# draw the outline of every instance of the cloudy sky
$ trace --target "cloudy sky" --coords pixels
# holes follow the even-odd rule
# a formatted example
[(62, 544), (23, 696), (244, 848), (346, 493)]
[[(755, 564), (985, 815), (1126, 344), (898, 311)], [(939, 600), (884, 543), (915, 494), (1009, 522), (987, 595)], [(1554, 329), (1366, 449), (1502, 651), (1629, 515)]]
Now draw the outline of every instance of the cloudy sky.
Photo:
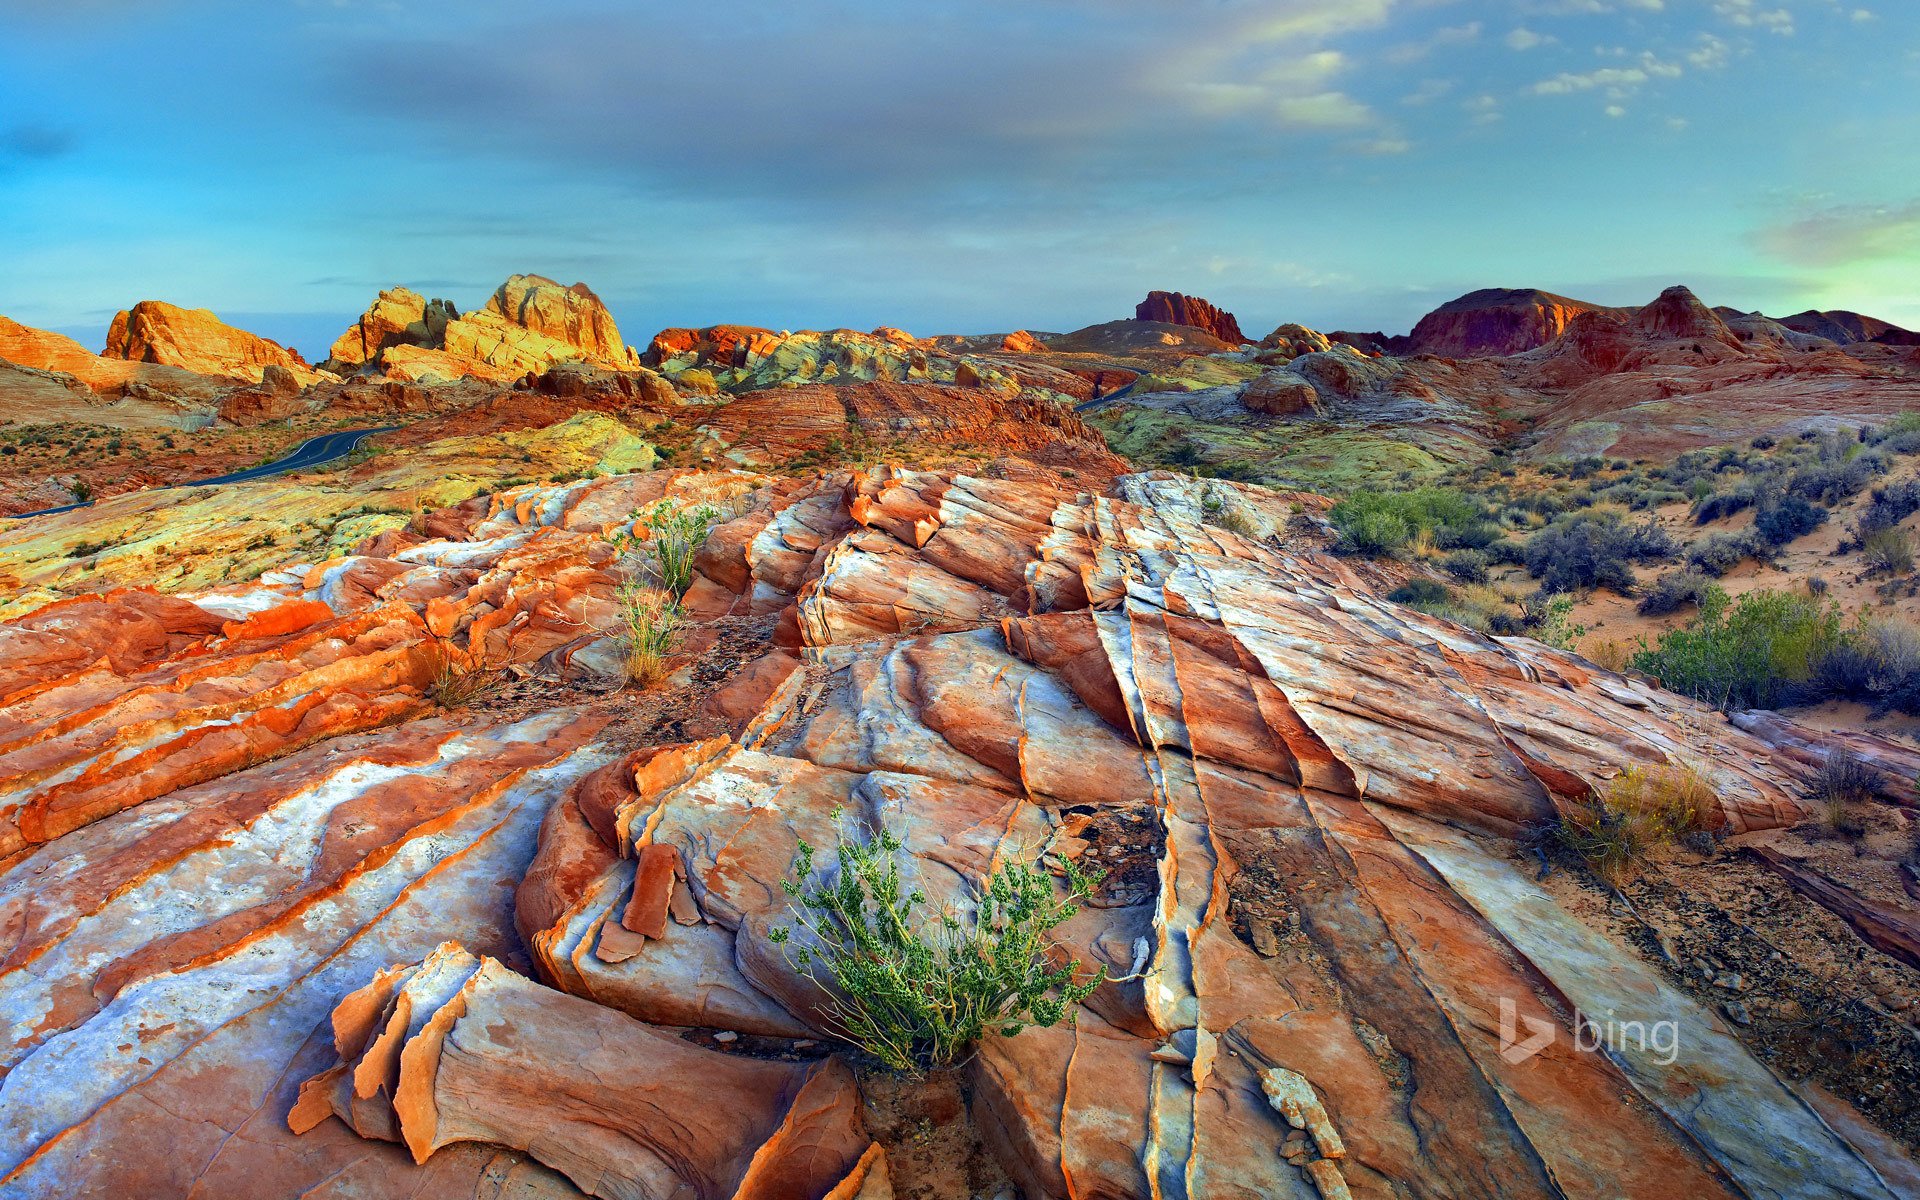
[(1850, 307), (1920, 327), (1920, 29), (1906, 0), (706, 0), (696, 7), (648, 0), (467, 0), (457, 6), (380, 0), (4, 0), (0, 39), (0, 313), (100, 343), (112, 311), (148, 297), (204, 308), (317, 355), (380, 288), (400, 282), (471, 309), (509, 272), (533, 271), (594, 286), (634, 341), (665, 325), (733, 321), (789, 328), (897, 324), (918, 333), (1071, 328), (1123, 315), (1153, 287), (1199, 293), (1235, 311), (1255, 335), (1282, 321), (1400, 333), (1434, 303), (1479, 286), (1536, 286), (1608, 303), (1641, 303), (1673, 281), (1740, 308)]

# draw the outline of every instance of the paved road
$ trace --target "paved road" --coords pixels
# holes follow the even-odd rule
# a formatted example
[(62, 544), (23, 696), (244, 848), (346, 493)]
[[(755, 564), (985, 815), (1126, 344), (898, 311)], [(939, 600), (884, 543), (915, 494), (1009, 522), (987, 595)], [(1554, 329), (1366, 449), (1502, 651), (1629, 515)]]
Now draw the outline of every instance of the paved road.
[(1132, 379), (1126, 384), (1107, 394), (1094, 396), (1087, 401), (1075, 405), (1075, 411), (1085, 411), (1128, 394), (1143, 375), (1142, 371), (1136, 368), (1124, 367), (1114, 364), (1094, 364), (1092, 369), (1101, 370), (1125, 371), (1133, 375)]
[[(219, 486), (264, 478), (286, 472), (314, 467), (342, 458), (356, 449), (363, 439), (376, 434), (393, 431), (400, 427), (379, 427), (323, 434), (303, 441), (288, 455), (271, 463), (241, 471), (176, 485), (180, 487)], [(8, 515), (16, 519), (65, 512), (90, 505), (92, 500), (60, 507)]]

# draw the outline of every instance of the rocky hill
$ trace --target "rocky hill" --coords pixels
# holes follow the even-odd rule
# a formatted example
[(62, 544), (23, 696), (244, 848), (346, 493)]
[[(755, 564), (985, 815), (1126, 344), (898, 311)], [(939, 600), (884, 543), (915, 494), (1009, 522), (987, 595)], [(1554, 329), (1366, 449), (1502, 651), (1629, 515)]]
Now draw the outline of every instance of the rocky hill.
[(1423, 353), (1455, 358), (1515, 354), (1546, 344), (1561, 335), (1575, 316), (1603, 308), (1599, 306), (1534, 289), (1479, 289), (1447, 303), (1422, 317), (1404, 343), (1388, 343), (1394, 353)]
[(258, 384), (269, 366), (286, 371), (304, 384), (322, 378), (299, 355), (265, 338), (224, 324), (210, 310), (190, 310), (160, 301), (145, 300), (115, 315), (109, 329), (102, 357), (175, 367), (200, 375), (232, 378)]
[(1238, 346), (1249, 341), (1242, 332), (1232, 313), (1223, 311), (1204, 299), (1156, 290), (1149, 293), (1145, 300), (1136, 306), (1135, 321), (1191, 326), (1205, 332), (1229, 346)]

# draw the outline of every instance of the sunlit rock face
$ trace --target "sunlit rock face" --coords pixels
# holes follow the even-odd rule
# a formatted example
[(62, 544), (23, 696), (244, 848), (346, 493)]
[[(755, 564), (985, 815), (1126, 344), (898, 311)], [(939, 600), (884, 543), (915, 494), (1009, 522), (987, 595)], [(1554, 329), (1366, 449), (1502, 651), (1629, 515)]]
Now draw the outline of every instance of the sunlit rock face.
[(1241, 331), (1233, 314), (1220, 309), (1202, 298), (1156, 290), (1151, 292), (1136, 308), (1135, 320), (1189, 326), (1200, 329), (1229, 346), (1237, 346), (1249, 341)]
[(115, 316), (109, 330), (103, 357), (177, 367), (201, 375), (233, 378), (258, 384), (268, 366), (284, 369), (303, 385), (322, 379), (299, 355), (267, 339), (222, 323), (212, 312), (202, 309), (189, 310), (160, 301), (145, 300)]
[(1559, 336), (1577, 315), (1603, 307), (1532, 289), (1483, 289), (1451, 301), (1423, 317), (1398, 352), (1434, 354), (1445, 357), (1470, 357), (1514, 354), (1540, 346)]

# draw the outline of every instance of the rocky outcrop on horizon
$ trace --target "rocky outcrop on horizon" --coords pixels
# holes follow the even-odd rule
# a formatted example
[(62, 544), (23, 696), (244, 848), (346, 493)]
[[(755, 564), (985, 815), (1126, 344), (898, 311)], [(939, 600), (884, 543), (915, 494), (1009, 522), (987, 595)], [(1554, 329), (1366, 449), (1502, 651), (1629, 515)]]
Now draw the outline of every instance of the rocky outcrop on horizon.
[[(1710, 788), (1709, 822), (1731, 833), (1799, 822), (1812, 730), (1745, 732), (1715, 711), (1524, 638), (1491, 638), (1380, 599), (1344, 564), (1291, 543), (1303, 498), (1168, 474), (1130, 475), (1096, 491), (1057, 477), (1000, 478), (882, 468), (798, 479), (671, 470), (517, 488), (423, 515), (339, 555), (292, 557), (259, 577), (177, 597), (130, 590), (74, 599), (0, 626), (0, 917), (12, 934), (0, 971), (0, 1175), (14, 1195), (690, 1195), (881, 1195), (890, 1155), (868, 1137), (864, 1083), (838, 1059), (813, 985), (770, 941), (798, 843), (897, 835), (906, 880), (964, 914), (996, 863), (1013, 854), (1100, 863), (1105, 881), (1061, 935), (1107, 978), (1066, 1025), (987, 1037), (965, 1069), (971, 1107), (951, 1110), (1026, 1197), (1150, 1197), (1183, 1180), (1199, 1195), (1390, 1197), (1458, 1192), (1685, 1198), (1773, 1195), (1893, 1200), (1914, 1164), (1840, 1099), (1777, 1074), (1715, 1010), (1675, 985), (1658, 955), (1584, 910), (1520, 848), (1526, 829), (1632, 768), (1688, 763)], [(606, 669), (619, 536), (660, 500), (728, 510), (695, 559), (690, 638), (654, 724), (580, 686)], [(445, 662), (519, 671), (545, 682), (536, 711), (437, 709), (429, 690)], [(1582, 1043), (1576, 1013), (1634, 1016), (1675, 1022), (1677, 1050)], [(1499, 1037), (1505, 1011), (1547, 1042), (1519, 1061)], [(1245, 534), (1210, 522), (1231, 503)]]
[(1920, 333), (1862, 314), (1845, 310), (1808, 310), (1778, 319), (1779, 323), (1789, 329), (1826, 339), (1842, 346), (1860, 342), (1877, 342), (1882, 344), (1907, 346), (1920, 345)]
[(1509, 289), (1491, 288), (1468, 293), (1429, 312), (1415, 326), (1401, 352), (1430, 354), (1456, 358), (1511, 355), (1536, 348), (1557, 338), (1577, 315), (1604, 307), (1533, 289)]
[(382, 365), (384, 350), (399, 345), (426, 347), (445, 346), (446, 326), (459, 316), (450, 300), (430, 300), (404, 287), (395, 287), (381, 292), (363, 316), (332, 345), (326, 365), (331, 369), (345, 374), (369, 365)]
[(207, 309), (185, 309), (162, 301), (146, 300), (116, 314), (108, 331), (103, 357), (177, 367), (197, 374), (259, 383), (268, 366), (283, 368), (304, 385), (326, 378), (296, 353), (268, 339), (227, 325)]
[(1202, 330), (1233, 348), (1252, 340), (1245, 337), (1232, 313), (1220, 309), (1204, 299), (1186, 296), (1180, 293), (1155, 290), (1148, 293), (1147, 298), (1137, 305), (1134, 319), (1138, 321), (1190, 326)]
[(402, 286), (383, 291), (357, 323), (336, 341), (329, 363), (343, 373), (376, 369), (390, 378), (426, 384), (444, 383), (471, 377), (507, 383), (570, 361), (610, 370), (631, 370), (640, 366), (637, 354), (624, 343), (609, 311), (584, 282), (565, 286), (543, 276), (516, 274), (503, 283), (482, 308), (459, 315), (448, 300), (429, 300)]

